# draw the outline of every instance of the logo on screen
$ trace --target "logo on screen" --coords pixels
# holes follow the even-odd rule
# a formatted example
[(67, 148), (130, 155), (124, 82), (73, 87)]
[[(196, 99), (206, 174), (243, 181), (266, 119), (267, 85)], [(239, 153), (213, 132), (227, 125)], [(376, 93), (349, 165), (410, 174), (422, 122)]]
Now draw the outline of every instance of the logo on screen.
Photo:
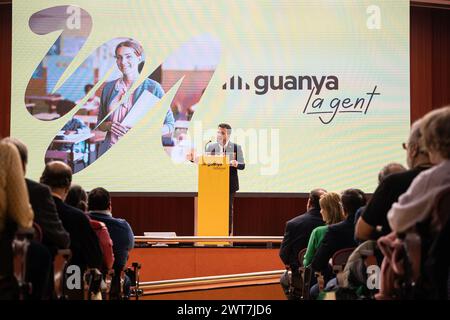
[[(257, 95), (264, 95), (271, 91), (286, 90), (286, 91), (295, 90), (311, 90), (312, 88), (316, 88), (316, 94), (320, 94), (323, 88), (329, 90), (339, 90), (339, 84), (338, 77), (334, 75), (324, 76), (304, 75), (296, 76), (290, 75), (286, 76), (280, 75), (258, 75), (253, 80), (254, 93)], [(233, 76), (228, 81), (222, 85), (222, 90), (250, 90), (250, 85), (246, 82), (244, 82), (241, 76)]]
[(228, 87), (230, 91), (231, 90), (241, 90), (245, 89), (246, 90), (250, 90), (250, 85), (247, 83), (246, 82), (244, 83), (241, 77), (239, 76), (238, 75), (235, 81), (235, 76), (232, 76), (229, 80), (229, 82), (223, 84), (222, 88), (223, 90), (227, 90)]
[[(375, 96), (380, 95), (377, 91), (378, 86), (376, 84), (372, 91), (361, 97), (335, 97), (328, 99), (319, 95), (325, 91), (330, 92), (339, 91), (339, 77), (335, 75), (320, 76), (310, 75), (301, 75), (297, 76), (291, 75), (258, 75), (253, 80), (254, 93), (259, 96), (265, 95), (271, 92), (278, 91), (304, 91), (308, 92), (308, 97), (305, 105), (301, 109), (301, 114), (303, 115), (316, 117), (322, 124), (326, 125), (331, 124), (338, 114), (368, 115), (367, 114)], [(228, 81), (222, 85), (222, 90), (250, 90), (252, 87), (239, 76), (232, 75)]]
[(326, 125), (331, 124), (338, 114), (346, 115), (350, 115), (350, 114), (363, 116), (367, 115), (375, 96), (380, 95), (377, 91), (377, 86), (375, 86), (371, 92), (367, 92), (363, 97), (336, 97), (329, 99), (313, 96), (315, 92), (315, 88), (312, 88), (306, 103), (301, 114), (313, 116), (318, 118), (322, 124)]

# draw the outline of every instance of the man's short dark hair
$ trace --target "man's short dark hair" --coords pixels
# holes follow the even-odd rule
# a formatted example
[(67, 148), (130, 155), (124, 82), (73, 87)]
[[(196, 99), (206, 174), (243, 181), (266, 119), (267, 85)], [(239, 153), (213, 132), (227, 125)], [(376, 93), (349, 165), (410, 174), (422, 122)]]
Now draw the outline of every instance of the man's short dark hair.
[(47, 163), (43, 172), (40, 179), (40, 182), (52, 188), (69, 188), (71, 184), (72, 178), (72, 171), (70, 167), (66, 164), (60, 161), (53, 161)]
[(6, 143), (10, 143), (14, 145), (18, 150), (22, 163), (23, 167), (25, 168), (25, 167), (28, 162), (28, 150), (26, 146), (23, 142), (16, 138), (12, 137), (8, 137), (1, 140)]
[(230, 134), (232, 130), (231, 126), (229, 124), (225, 123), (221, 123), (217, 126), (220, 128), (227, 129), (227, 132)]
[(358, 189), (355, 189), (351, 188), (353, 189), (348, 189), (342, 192), (341, 199), (342, 205), (345, 213), (348, 215), (354, 214), (359, 208), (364, 206), (366, 205), (366, 201), (365, 194), (362, 190)]
[(319, 188), (311, 191), (309, 195), (309, 201), (311, 206), (318, 209), (320, 208), (320, 204), (319, 202), (321, 195), (322, 195), (327, 192), (325, 189)]
[(106, 189), (99, 187), (90, 191), (88, 197), (88, 210), (90, 211), (101, 210), (105, 210), (109, 209), (110, 204), (111, 200), (109, 192)]

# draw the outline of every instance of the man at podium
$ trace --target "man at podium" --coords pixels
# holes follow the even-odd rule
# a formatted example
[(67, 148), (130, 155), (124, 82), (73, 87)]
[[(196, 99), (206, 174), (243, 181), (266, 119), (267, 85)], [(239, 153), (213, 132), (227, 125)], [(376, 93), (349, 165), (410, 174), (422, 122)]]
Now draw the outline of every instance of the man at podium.
[(217, 137), (217, 143), (210, 143), (206, 145), (206, 152), (215, 155), (224, 155), (228, 156), (230, 161), (229, 180), (229, 225), (230, 235), (233, 235), (233, 203), (236, 191), (239, 191), (239, 182), (237, 170), (243, 170), (245, 166), (243, 154), (241, 146), (232, 142), (229, 140), (231, 135), (232, 129), (230, 125), (225, 123), (218, 124)]

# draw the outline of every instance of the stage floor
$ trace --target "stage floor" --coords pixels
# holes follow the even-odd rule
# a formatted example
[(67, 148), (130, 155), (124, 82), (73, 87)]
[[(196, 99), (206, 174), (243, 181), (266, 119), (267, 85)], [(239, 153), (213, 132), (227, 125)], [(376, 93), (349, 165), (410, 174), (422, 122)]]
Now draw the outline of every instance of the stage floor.
[(129, 266), (133, 262), (139, 262), (142, 266), (140, 273), (140, 282), (199, 277), (234, 274), (256, 272), (280, 270), (284, 269), (284, 265), (278, 255), (280, 249), (276, 248), (229, 247), (149, 247), (147, 248), (136, 248), (131, 251), (128, 263)]

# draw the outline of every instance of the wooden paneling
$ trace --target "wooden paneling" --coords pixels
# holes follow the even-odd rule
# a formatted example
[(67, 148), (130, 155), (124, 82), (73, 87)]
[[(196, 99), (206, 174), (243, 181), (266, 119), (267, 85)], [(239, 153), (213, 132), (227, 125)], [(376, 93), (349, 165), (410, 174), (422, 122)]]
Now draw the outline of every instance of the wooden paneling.
[(144, 232), (175, 232), (179, 236), (186, 236), (193, 235), (194, 225), (194, 198), (180, 197), (113, 197), (112, 202), (112, 211), (114, 216), (126, 219), (130, 223), (135, 235), (143, 235)]
[(12, 5), (0, 5), (0, 137), (4, 137), (9, 135), (10, 127), (10, 114), (11, 92), (11, 74), (12, 40)]
[(410, 2), (412, 7), (424, 7), (429, 8), (446, 9), (450, 9), (450, 4), (449, 0), (411, 0)]
[[(446, 4), (440, 0), (413, 1), (411, 9), (410, 43), (411, 99), (411, 120), (413, 121), (433, 109), (450, 103), (450, 10), (418, 7), (418, 5), (432, 6)], [(193, 198), (171, 197), (121, 197), (115, 196), (113, 200), (114, 214), (129, 221), (136, 234), (141, 234), (145, 231), (175, 231), (179, 235), (193, 235), (194, 206)], [(282, 235), (285, 222), (296, 215), (305, 211), (306, 200), (298, 198), (237, 198), (235, 204), (235, 235)], [(0, 137), (9, 135), (10, 104), (11, 44), (11, 5), (0, 5), (0, 12), (0, 94)]]
[(410, 89), (411, 111), (411, 121), (415, 121), (431, 109), (433, 105), (432, 96), (432, 34), (432, 10), (426, 9), (411, 8), (410, 27)]
[[(143, 232), (175, 232), (180, 236), (185, 236), (194, 235), (194, 198), (176, 197), (113, 197), (112, 202), (114, 216), (126, 219), (132, 226), (135, 235), (143, 235)], [(234, 211), (235, 219), (235, 235), (264, 236), (283, 235), (286, 221), (306, 211), (307, 198), (241, 198), (239, 197), (235, 199)]]
[(285, 222), (296, 216), (305, 212), (306, 208), (307, 199), (303, 198), (236, 198), (234, 207), (235, 225), (235, 235), (264, 236), (275, 236), (284, 234)]
[(432, 59), (433, 63), (432, 70), (432, 92), (433, 106), (438, 107), (450, 104), (450, 10), (434, 10), (432, 22)]

